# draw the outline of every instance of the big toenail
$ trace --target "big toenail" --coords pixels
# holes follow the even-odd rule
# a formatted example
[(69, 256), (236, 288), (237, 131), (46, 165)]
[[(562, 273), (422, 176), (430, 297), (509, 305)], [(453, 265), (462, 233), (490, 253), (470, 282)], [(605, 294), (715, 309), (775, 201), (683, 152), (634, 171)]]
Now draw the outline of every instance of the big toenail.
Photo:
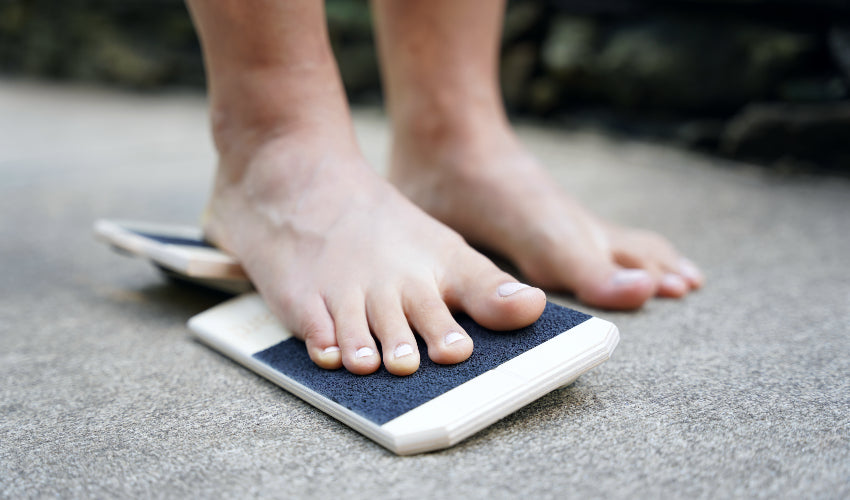
[(463, 339), (464, 335), (458, 332), (451, 332), (445, 336), (444, 340), (446, 345), (449, 345), (459, 341)]
[(395, 349), (393, 354), (395, 358), (399, 358), (413, 354), (413, 348), (409, 343), (405, 343), (398, 345)]
[(502, 284), (498, 288), (498, 294), (502, 297), (506, 297), (512, 295), (517, 292), (526, 288), (530, 288), (530, 286), (522, 283), (514, 282), (511, 282)]
[(646, 271), (641, 269), (622, 269), (614, 274), (611, 280), (612, 284), (617, 285), (624, 285), (633, 283), (648, 278), (650, 274)]
[(355, 358), (360, 358), (372, 356), (374, 353), (373, 349), (372, 349), (368, 347), (362, 347), (355, 352)]
[(340, 348), (337, 346), (332, 346), (325, 348), (323, 351), (324, 354), (329, 354), (334, 353), (340, 351)]

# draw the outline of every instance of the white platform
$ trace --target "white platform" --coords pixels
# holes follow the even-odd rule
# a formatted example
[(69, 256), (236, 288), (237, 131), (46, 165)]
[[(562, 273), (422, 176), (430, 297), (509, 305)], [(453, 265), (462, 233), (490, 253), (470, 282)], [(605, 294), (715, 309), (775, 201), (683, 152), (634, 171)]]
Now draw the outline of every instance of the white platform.
[(381, 425), (376, 423), (314, 391), (252, 356), (291, 337), (269, 311), (257, 294), (247, 294), (215, 307), (192, 318), (188, 325), (200, 340), (398, 454), (411, 454), (449, 447), (549, 392), (574, 381), (577, 377), (608, 359), (619, 340), (618, 330), (612, 323), (594, 317), (504, 363)]

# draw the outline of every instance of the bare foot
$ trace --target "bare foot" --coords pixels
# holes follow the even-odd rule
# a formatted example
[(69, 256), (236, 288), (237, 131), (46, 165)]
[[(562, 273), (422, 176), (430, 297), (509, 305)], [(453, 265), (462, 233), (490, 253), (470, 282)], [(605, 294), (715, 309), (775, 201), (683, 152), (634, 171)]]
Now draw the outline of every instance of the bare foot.
[(405, 194), (428, 213), (456, 230), (471, 243), (496, 252), (510, 259), (532, 283), (547, 289), (573, 291), (579, 300), (592, 306), (615, 309), (630, 309), (639, 307), (652, 296), (681, 297), (702, 284), (703, 278), (699, 270), (689, 261), (680, 256), (667, 240), (649, 231), (625, 228), (600, 220), (560, 190), (557, 184), (499, 120), (493, 120), (483, 127), (453, 130), (427, 124), (410, 127), (395, 136), (390, 179)]
[(451, 310), (461, 310), (490, 329), (512, 329), (528, 325), (538, 318), (546, 305), (543, 291), (522, 285), (468, 245), (457, 233), (424, 213), (366, 165), (357, 146), (343, 87), (328, 38), (323, 2), (208, 2), (190, 0), (188, 4), (200, 35), (208, 78), (213, 137), (219, 154), (219, 166), (204, 228), (209, 238), (240, 261), (269, 307), (295, 335), (305, 341), (311, 359), (324, 368), (345, 368), (362, 375), (378, 369), (382, 358), (389, 372), (401, 375), (415, 372), (420, 362), (414, 331), (426, 342), (430, 359), (438, 363), (458, 363), (472, 354), (472, 341), (452, 317)]
[[(420, 362), (414, 331), (427, 343), (429, 358), (438, 363), (458, 363), (472, 354), (473, 342), (452, 317), (452, 310), (463, 310), (482, 325), (496, 330), (518, 328), (536, 321), (546, 304), (543, 291), (522, 285), (468, 245), (459, 235), (420, 210), (366, 165), (353, 141), (339, 141), (354, 134), (305, 130), (269, 139), (256, 146), (223, 148), (217, 179), (204, 227), (209, 239), (238, 258), (272, 310), (297, 337), (305, 340), (311, 358), (321, 367), (332, 369), (342, 366), (356, 374), (375, 372), (382, 359), (389, 372), (403, 376), (416, 371)], [(374, 338), (380, 342), (380, 355)]]

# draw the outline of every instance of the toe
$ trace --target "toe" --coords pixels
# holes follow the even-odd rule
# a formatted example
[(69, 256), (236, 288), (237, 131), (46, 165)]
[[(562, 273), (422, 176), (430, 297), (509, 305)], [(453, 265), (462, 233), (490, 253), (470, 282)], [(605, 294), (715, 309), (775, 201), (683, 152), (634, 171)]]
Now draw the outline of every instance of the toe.
[(684, 278), (678, 274), (672, 273), (665, 273), (662, 277), (659, 283), (657, 291), (657, 295), (663, 297), (679, 298), (687, 294), (690, 289), (690, 285), (686, 282)]
[(508, 330), (520, 328), (529, 325), (538, 319), (545, 308), (546, 298), (543, 291), (520, 282), (500, 269), (488, 259), (470, 248), (464, 259), (459, 259), (452, 275), (446, 276), (444, 294), (451, 308), (460, 308), (467, 313), (479, 324), (492, 330)]
[(317, 295), (304, 294), (302, 301), (285, 293), (281, 300), (269, 300), (270, 306), (274, 309), (278, 317), (288, 319), (286, 326), (296, 338), (302, 339), (305, 343), (310, 358), (319, 366), (326, 369), (339, 369), (342, 365), (340, 350), (336, 338), (333, 321), (322, 299)]
[(656, 285), (650, 273), (642, 269), (635, 269), (621, 268), (605, 263), (587, 264), (583, 273), (578, 273), (574, 290), (579, 300), (589, 305), (607, 309), (618, 309), (625, 310), (639, 308), (655, 293)]
[(566, 247), (561, 253), (550, 252), (552, 256), (548, 263), (542, 258), (537, 260), (545, 265), (529, 267), (526, 271), (537, 282), (550, 283), (552, 287), (569, 291), (575, 294), (578, 300), (593, 307), (616, 310), (627, 310), (639, 308), (655, 294), (657, 283), (650, 273), (644, 269), (618, 265), (607, 250), (591, 246), (587, 248)]
[(701, 272), (691, 261), (680, 256), (673, 246), (664, 238), (652, 232), (632, 229), (622, 231), (615, 239), (615, 246), (614, 253), (616, 262), (624, 266), (643, 269), (649, 272), (655, 281), (658, 295), (666, 297), (681, 297), (685, 295), (692, 289), (701, 286), (703, 279)]
[(678, 273), (688, 284), (692, 289), (700, 288), (704, 282), (704, 275), (696, 265), (687, 258), (681, 257), (678, 263)]
[(380, 358), (375, 343), (368, 326), (365, 310), (365, 302), (362, 294), (354, 293), (337, 300), (325, 299), (334, 323), (334, 330), (341, 354), (342, 363), (348, 371), (357, 374), (369, 374), (377, 370), (380, 365)]
[(413, 285), (406, 288), (403, 301), (404, 311), (409, 322), (427, 344), (429, 358), (436, 363), (443, 364), (449, 364), (458, 363), (465, 360), (471, 355), (473, 348), (473, 341), (455, 320), (445, 303), (440, 297), (436, 288), (419, 285)]
[(397, 293), (377, 293), (375, 298), (367, 299), (367, 318), (372, 332), (378, 339), (381, 345), (384, 365), (390, 373), (401, 376), (412, 374), (418, 369), (420, 361), (419, 352), (415, 338), (406, 318)]

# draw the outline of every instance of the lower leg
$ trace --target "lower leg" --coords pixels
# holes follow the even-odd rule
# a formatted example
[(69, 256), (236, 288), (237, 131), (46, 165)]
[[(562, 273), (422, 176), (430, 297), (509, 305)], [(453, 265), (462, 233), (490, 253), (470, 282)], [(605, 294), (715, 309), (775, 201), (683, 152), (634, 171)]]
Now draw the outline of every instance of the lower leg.
[(584, 302), (601, 307), (630, 308), (639, 306), (652, 295), (681, 296), (702, 281), (697, 270), (682, 260), (665, 240), (651, 233), (620, 228), (596, 218), (564, 193), (519, 143), (506, 120), (497, 80), (498, 46), (503, 3), (442, 0), (395, 2), (391, 0), (374, 0), (386, 95), (395, 134), (390, 178), (401, 190), (432, 215), (457, 230), (470, 241), (508, 256), (532, 281), (547, 288), (572, 290)]
[[(204, 226), (209, 238), (240, 261), (270, 308), (295, 335), (305, 340), (311, 358), (322, 367), (337, 368), (342, 365), (354, 373), (374, 372), (382, 359), (390, 372), (404, 375), (417, 369), (419, 361), (414, 330), (426, 341), (430, 358), (439, 363), (457, 363), (470, 355), (472, 342), (450, 315), (453, 308), (463, 310), (484, 325), (501, 330), (528, 325), (541, 314), (545, 301), (541, 290), (523, 288), (512, 294), (499, 294), (500, 285), (516, 281), (465, 244), (458, 235), (408, 202), (368, 166), (357, 147), (342, 87), (327, 39), (322, 2), (255, 2), (247, 0), (212, 2), (190, 0), (189, 5), (203, 45), (209, 87), (214, 140), (219, 154), (218, 171)], [(380, 342), (383, 356), (379, 355), (375, 338)]]

